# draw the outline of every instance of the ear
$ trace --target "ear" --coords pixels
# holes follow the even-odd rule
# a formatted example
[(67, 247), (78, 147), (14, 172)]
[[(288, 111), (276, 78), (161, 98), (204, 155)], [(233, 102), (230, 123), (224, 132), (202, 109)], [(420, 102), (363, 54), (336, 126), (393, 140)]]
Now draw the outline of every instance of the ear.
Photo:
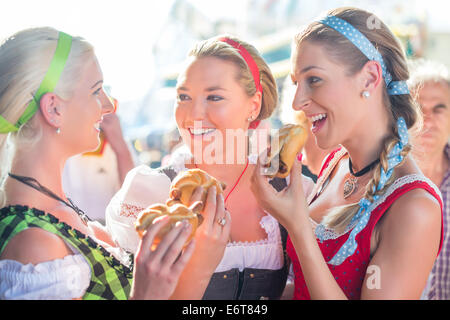
[(62, 115), (61, 100), (58, 96), (53, 93), (45, 93), (41, 98), (39, 105), (42, 114), (44, 118), (51, 127), (59, 128), (61, 124), (62, 120)]
[(370, 60), (365, 64), (360, 73), (361, 77), (360, 86), (361, 84), (361, 91), (367, 91), (372, 94), (376, 91), (379, 86), (384, 83), (381, 65), (376, 61)]
[(251, 101), (249, 113), (249, 118), (250, 116), (254, 119), (256, 119), (259, 115), (261, 110), (262, 100), (262, 93), (258, 91), (250, 98), (252, 100)]

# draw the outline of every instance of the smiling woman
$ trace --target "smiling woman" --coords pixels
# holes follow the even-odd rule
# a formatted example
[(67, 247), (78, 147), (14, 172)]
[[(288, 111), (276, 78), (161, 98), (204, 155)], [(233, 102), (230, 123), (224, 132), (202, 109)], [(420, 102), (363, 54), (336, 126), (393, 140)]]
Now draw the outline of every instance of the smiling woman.
[(0, 45), (0, 131), (2, 142), (7, 139), (10, 160), (3, 153), (1, 163), (9, 163), (7, 170), (2, 172), (1, 183), (0, 238), (0, 299), (125, 299), (129, 298), (142, 299), (169, 298), (181, 272), (194, 248), (192, 241), (182, 254), (182, 248), (190, 230), (181, 224), (168, 233), (155, 251), (149, 251), (155, 235), (167, 221), (163, 219), (154, 223), (145, 233), (137, 251), (135, 261), (116, 245), (101, 224), (90, 221), (86, 216), (64, 193), (61, 178), (64, 165), (68, 157), (96, 148), (99, 142), (99, 126), (103, 115), (113, 112), (113, 105), (103, 90), (103, 76), (92, 46), (81, 38), (71, 36), (51, 28), (34, 28), (17, 32)]
[[(140, 210), (156, 202), (165, 202), (169, 196), (170, 181), (189, 169), (199, 168), (228, 185), (222, 194), (211, 196), (217, 200), (210, 205), (212, 212), (204, 212), (205, 218), (211, 220), (211, 214), (215, 214), (212, 226), (204, 223), (198, 227), (195, 236), (197, 245), (192, 257), (181, 276), (173, 297), (179, 299), (245, 299), (249, 300), (268, 299), (279, 299), (285, 286), (288, 272), (288, 262), (283, 250), (286, 243), (285, 229), (266, 211), (260, 207), (250, 189), (250, 177), (255, 168), (255, 163), (248, 154), (248, 141), (238, 146), (227, 141), (231, 133), (234, 137), (247, 139), (249, 130), (258, 129), (259, 121), (268, 118), (276, 108), (278, 99), (276, 82), (267, 64), (253, 46), (235, 37), (219, 36), (197, 43), (190, 52), (178, 78), (175, 117), (182, 139), (190, 152), (183, 160), (176, 157), (168, 166), (151, 171), (147, 168), (135, 168), (128, 175), (122, 188), (113, 199), (107, 209), (106, 222), (117, 242), (133, 251), (136, 246), (136, 233), (132, 227)], [(210, 155), (209, 150), (214, 159), (205, 159), (202, 155)], [(196, 152), (196, 145), (200, 146), (200, 152)], [(245, 161), (236, 156), (241, 153)], [(193, 195), (191, 203), (198, 199)]]

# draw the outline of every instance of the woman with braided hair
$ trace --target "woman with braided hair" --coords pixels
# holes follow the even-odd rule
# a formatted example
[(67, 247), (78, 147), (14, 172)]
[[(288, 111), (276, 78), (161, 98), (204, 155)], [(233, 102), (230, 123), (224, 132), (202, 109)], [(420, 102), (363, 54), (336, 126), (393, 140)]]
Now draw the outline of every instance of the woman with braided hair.
[(293, 263), (295, 278), (294, 299), (419, 299), (435, 260), (440, 250), (442, 235), (442, 202), (439, 190), (429, 179), (425, 178), (409, 153), (411, 147), (407, 129), (420, 128), (421, 116), (409, 93), (405, 82), (409, 76), (406, 61), (400, 45), (384, 23), (378, 20), (378, 29), (368, 29), (368, 22), (376, 18), (370, 13), (356, 8), (340, 8), (331, 11), (321, 20), (312, 23), (295, 38), (295, 49), (293, 53), (291, 78), (296, 88), (293, 104), (294, 110), (303, 110), (313, 124), (312, 131), (319, 146), (324, 149), (336, 145), (342, 146), (331, 153), (324, 162), (315, 187), (306, 200), (302, 195), (301, 158), (294, 164), (289, 187), (278, 194), (272, 190), (265, 179), (263, 171), (255, 170), (252, 189), (261, 205), (275, 216), (289, 232), (287, 251)]

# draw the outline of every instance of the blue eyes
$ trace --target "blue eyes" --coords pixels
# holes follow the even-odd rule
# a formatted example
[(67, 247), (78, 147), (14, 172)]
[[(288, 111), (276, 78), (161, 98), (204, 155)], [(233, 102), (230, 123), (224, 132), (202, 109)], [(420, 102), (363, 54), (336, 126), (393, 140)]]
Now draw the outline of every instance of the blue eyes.
[(102, 87), (99, 88), (92, 93), (97, 96), (99, 95), (101, 90), (102, 90)]

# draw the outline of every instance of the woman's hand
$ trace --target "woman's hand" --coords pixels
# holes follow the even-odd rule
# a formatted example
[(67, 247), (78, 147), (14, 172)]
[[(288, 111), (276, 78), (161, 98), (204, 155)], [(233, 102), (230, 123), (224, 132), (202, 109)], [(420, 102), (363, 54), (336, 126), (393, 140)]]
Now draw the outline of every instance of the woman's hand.
[[(205, 205), (202, 214), (204, 220), (201, 225), (197, 228), (195, 236), (196, 247), (188, 264), (181, 275), (179, 283), (172, 298), (175, 299), (202, 299), (205, 291), (210, 281), (212, 275), (220, 262), (222, 258), (228, 241), (231, 228), (231, 215), (225, 210), (223, 195), (216, 195), (216, 188), (209, 188)], [(191, 198), (191, 203), (201, 200), (202, 188), (200, 187), (196, 189)], [(224, 225), (218, 224), (224, 218)]]
[(135, 259), (135, 265), (133, 277), (133, 285), (130, 295), (130, 299), (168, 299), (173, 293), (175, 289), (179, 278), (194, 250), (195, 245), (193, 240), (189, 243), (184, 251), (182, 249), (185, 242), (189, 237), (192, 226), (186, 221), (181, 221), (164, 237), (155, 250), (151, 250), (154, 238), (159, 231), (169, 220), (169, 216), (164, 216), (156, 219), (152, 226), (145, 232), (142, 239), (139, 244)]
[[(220, 262), (222, 258), (228, 241), (231, 228), (231, 217), (228, 211), (225, 210), (223, 193), (218, 195), (217, 194), (216, 188), (213, 187), (208, 189), (207, 199), (202, 214), (204, 221), (197, 229), (195, 237), (197, 245), (192, 258), (192, 263), (198, 263), (206, 273), (211, 274), (213, 273)], [(203, 187), (198, 187), (194, 192), (191, 198), (191, 203), (201, 200), (201, 195), (203, 191)], [(223, 226), (218, 223), (223, 217), (225, 222)]]
[(267, 176), (264, 174), (265, 170), (261, 165), (260, 158), (253, 172), (251, 188), (251, 189), (261, 207), (268, 212), (281, 223), (284, 227), (288, 229), (294, 224), (299, 221), (300, 218), (308, 216), (308, 212), (302, 182), (301, 166), (302, 167), (301, 161), (297, 159), (293, 165), (290, 175), (290, 185), (282, 191), (278, 192), (269, 184)]

